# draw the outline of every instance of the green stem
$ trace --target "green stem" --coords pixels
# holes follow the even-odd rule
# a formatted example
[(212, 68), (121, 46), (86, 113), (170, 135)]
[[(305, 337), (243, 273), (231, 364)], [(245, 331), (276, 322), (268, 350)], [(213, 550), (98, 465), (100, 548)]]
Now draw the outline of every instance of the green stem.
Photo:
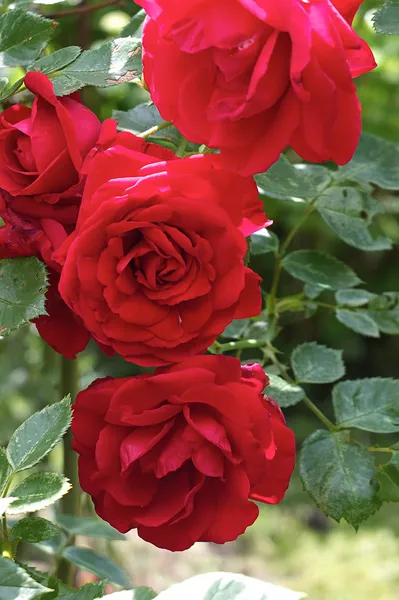
[[(290, 377), (287, 371), (283, 365), (279, 361), (276, 355), (273, 347), (270, 342), (266, 342), (267, 349), (265, 352), (265, 354), (278, 369), (280, 373), (284, 380), (292, 384), (297, 385), (297, 383), (294, 379)], [(303, 399), (304, 404), (308, 407), (319, 420), (331, 431), (335, 431), (336, 427), (312, 401), (305, 395)]]
[(183, 137), (182, 137), (177, 148), (176, 152), (176, 156), (180, 157), (184, 157), (185, 152), (189, 142), (188, 141), (188, 140)]
[(250, 340), (245, 340), (234, 342), (230, 342), (222, 344), (218, 343), (213, 345), (216, 353), (221, 354), (232, 351), (239, 351), (244, 349), (255, 348), (263, 348), (265, 344), (265, 340), (248, 339)]
[[(65, 475), (70, 481), (73, 489), (60, 500), (60, 506), (62, 514), (67, 514), (79, 516), (81, 503), (81, 494), (78, 475), (77, 455), (72, 449), (72, 433), (70, 428), (63, 439), (63, 449), (64, 453), (63, 462), (63, 470)], [(61, 357), (60, 389), (61, 395), (63, 397), (70, 394), (72, 402), (74, 402), (78, 389), (78, 363), (76, 359), (72, 360)], [(57, 576), (66, 583), (74, 585), (75, 568), (62, 558), (57, 570)]]
[(152, 127), (137, 135), (137, 137), (141, 138), (146, 139), (152, 135), (172, 125), (172, 123), (168, 121), (165, 121), (161, 123)]
[(2, 549), (2, 557), (7, 558), (13, 560), (13, 552), (12, 545), (9, 540), (8, 531), (6, 512), (2, 516), (2, 531), (3, 535), (2, 544), (3, 548)]

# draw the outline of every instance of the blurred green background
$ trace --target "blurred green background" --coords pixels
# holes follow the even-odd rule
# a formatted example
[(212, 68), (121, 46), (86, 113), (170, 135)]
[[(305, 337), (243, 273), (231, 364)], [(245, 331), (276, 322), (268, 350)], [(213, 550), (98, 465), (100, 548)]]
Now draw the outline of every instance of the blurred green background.
[[(356, 532), (343, 522), (339, 525), (323, 516), (302, 489), (296, 473), (288, 493), (281, 505), (261, 507), (261, 517), (253, 527), (236, 542), (220, 546), (199, 543), (190, 551), (176, 555), (150, 547), (132, 534), (130, 542), (117, 544), (114, 549), (129, 572), (135, 585), (150, 585), (157, 590), (193, 574), (210, 570), (237, 571), (304, 591), (314, 600), (397, 600), (399, 596), (399, 517), (396, 504), (387, 505)], [(0, 444), (5, 445), (15, 427), (36, 410), (59, 398), (57, 387), (60, 359), (41, 341), (32, 325), (0, 341)], [(283, 322), (284, 328), (275, 344), (287, 354), (299, 343), (312, 340), (344, 351), (348, 377), (398, 376), (399, 339), (384, 335), (378, 339), (364, 338), (345, 328), (328, 311), (320, 311), (306, 320), (303, 314), (288, 314)], [(374, 72), (358, 79), (358, 89), (363, 107), (364, 130), (399, 142), (399, 36), (375, 36), (372, 26), (372, 14), (377, 2), (365, 1), (354, 24), (373, 49), (379, 66)], [(309, 248), (327, 251), (354, 268), (370, 291), (379, 293), (399, 289), (399, 251), (365, 253), (344, 244), (323, 223), (316, 214), (310, 218), (295, 240), (292, 249)], [(121, 2), (92, 13), (60, 17), (53, 49), (76, 43), (89, 47), (109, 37), (115, 37), (138, 8), (133, 2)], [(114, 109), (126, 110), (147, 99), (147, 94), (132, 83), (100, 90), (92, 88), (83, 90), (83, 100), (102, 119), (110, 117)], [(96, 377), (106, 375), (120, 376), (135, 373), (135, 367), (120, 360), (106, 358), (93, 344), (80, 357), (81, 386), (85, 387)], [(274, 220), (273, 229), (282, 240), (303, 212), (301, 206), (271, 199), (266, 206), (268, 216)], [(399, 243), (399, 196), (377, 190), (378, 196), (387, 209), (379, 223), (385, 234)], [(300, 405), (286, 410), (288, 422), (295, 432), (299, 443), (320, 425), (304, 406)], [(256, 258), (251, 265), (263, 275), (265, 291), (270, 287), (274, 259), (270, 254)], [(331, 410), (328, 385), (312, 387), (311, 397), (328, 415)], [(300, 292), (300, 286), (287, 276), (281, 281), (280, 296)], [(56, 16), (57, 11), (73, 9), (73, 5), (65, 3), (39, 7), (43, 14)], [(56, 464), (60, 457), (56, 452), (52, 458)]]

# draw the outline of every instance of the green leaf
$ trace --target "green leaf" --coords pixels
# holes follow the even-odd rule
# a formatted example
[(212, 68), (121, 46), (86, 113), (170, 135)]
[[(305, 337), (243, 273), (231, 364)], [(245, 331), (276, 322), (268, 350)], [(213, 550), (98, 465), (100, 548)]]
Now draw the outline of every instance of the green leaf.
[(10, 532), (13, 537), (29, 543), (36, 543), (50, 538), (59, 534), (60, 531), (58, 527), (46, 519), (39, 517), (28, 517), (20, 520), (12, 527)]
[(11, 497), (0, 498), (0, 516), (2, 516), (7, 510), (9, 506), (16, 498), (13, 496)]
[(0, 448), (0, 496), (2, 492), (6, 483), (11, 472), (11, 467), (8, 461), (5, 449), (1, 447)]
[(122, 586), (124, 588), (128, 588), (132, 586), (126, 573), (116, 564), (108, 558), (104, 557), (89, 549), (78, 547), (69, 547), (64, 550), (63, 555), (64, 558), (80, 568), (88, 571), (100, 577), (108, 579), (112, 583)]
[(29, 576), (33, 579), (39, 583), (40, 583), (45, 586), (49, 585), (48, 581), (49, 577), (47, 573), (40, 571), (33, 567), (20, 562), (18, 562), (19, 566), (28, 573)]
[(0, 600), (30, 600), (37, 597), (46, 592), (51, 592), (51, 590), (29, 576), (27, 572), (14, 562), (6, 558), (0, 557)]
[(134, 80), (140, 76), (142, 68), (141, 61), (141, 41), (131, 37), (126, 37), (107, 41), (97, 48), (85, 51), (73, 62), (64, 69), (61, 74), (52, 79), (55, 93), (60, 96), (70, 93), (87, 85), (101, 87), (107, 87)]
[(310, 250), (298, 250), (289, 254), (283, 259), (282, 264), (286, 271), (296, 278), (309, 284), (316, 285), (325, 289), (337, 290), (343, 288), (352, 287), (362, 282), (352, 269), (334, 257), (318, 251)]
[(305, 394), (304, 390), (299, 386), (288, 382), (274, 374), (269, 374), (270, 384), (266, 389), (267, 395), (276, 400), (280, 407), (289, 407), (297, 404), (304, 398)]
[(353, 180), (363, 182), (371, 182), (385, 189), (399, 190), (399, 144), (394, 143), (368, 133), (362, 133), (359, 144), (355, 154), (351, 161), (346, 165), (338, 169), (335, 173), (336, 180)]
[(34, 512), (42, 509), (57, 501), (69, 491), (71, 487), (68, 479), (61, 474), (48, 472), (38, 472), (32, 474), (16, 487), (12, 491), (12, 495), (17, 498), (7, 509), (7, 514), (18, 514), (26, 512)]
[(11, 67), (29, 65), (37, 57), (47, 44), (52, 35), (53, 29), (53, 25), (52, 21), (22, 9), (18, 9), (0, 14), (0, 67), (8, 66)]
[(388, 378), (367, 378), (341, 382), (333, 388), (333, 401), (337, 422), (341, 428), (356, 428), (379, 433), (399, 433), (399, 381)]
[(356, 528), (379, 508), (381, 503), (377, 496), (378, 486), (373, 480), (376, 474), (373, 458), (366, 448), (353, 444), (348, 441), (346, 432), (333, 433), (323, 430), (318, 430), (307, 438), (303, 446), (300, 461), (300, 473), (304, 486), (319, 508), (327, 515), (339, 522), (343, 518)]
[[(13, 84), (12, 85), (2, 89), (0, 93), (0, 102), (2, 102), (9, 97), (16, 93), (22, 85), (24, 80), (24, 78), (22, 78), (18, 80)], [(16, 259), (11, 259), (14, 260)]]
[(399, 335), (399, 293), (395, 292), (385, 292), (384, 294), (378, 297), (374, 297), (370, 302), (368, 312), (377, 324), (381, 332), (391, 335)]
[(146, 13), (143, 8), (134, 15), (129, 23), (122, 29), (120, 36), (125, 37), (131, 36), (141, 38), (142, 34), (142, 28), (146, 15)]
[(304, 165), (293, 165), (282, 155), (278, 161), (271, 166), (266, 173), (255, 175), (255, 180), (260, 189), (267, 195), (274, 197), (285, 199), (300, 198), (311, 198), (319, 196), (322, 189), (330, 182), (331, 178), (328, 170), (323, 167), (318, 166), (314, 169)]
[(371, 293), (365, 290), (356, 288), (357, 289), (350, 289), (346, 289), (338, 290), (335, 295), (336, 301), (339, 305), (349, 306), (354, 307), (358, 307), (366, 305), (370, 302), (369, 301), (376, 297), (376, 294)]
[[(60, 600), (95, 600), (103, 597), (105, 590), (105, 581), (99, 581), (97, 582), (89, 583), (83, 586), (77, 590), (72, 592), (60, 595)], [(108, 596), (105, 597), (108, 598)]]
[(56, 518), (58, 524), (70, 534), (88, 537), (98, 538), (123, 541), (126, 537), (108, 524), (106, 522), (96, 518), (84, 517), (79, 517), (67, 514), (59, 514)]
[(394, 502), (399, 502), (399, 447), (397, 443), (396, 445), (392, 447), (392, 455), (388, 463), (380, 466), (380, 471), (377, 477), (377, 480), (380, 486), (378, 494), (379, 498), (383, 501)]
[(342, 359), (342, 351), (329, 348), (314, 342), (310, 342), (299, 345), (295, 348), (291, 357), (291, 364), (297, 381), (304, 383), (309, 383), (320, 384), (333, 382), (345, 375), (345, 366)]
[(279, 245), (279, 240), (277, 236), (272, 232), (268, 231), (268, 229), (264, 229), (259, 232), (252, 235), (251, 238), (251, 254), (255, 256), (265, 254), (270, 252), (277, 253)]
[(399, 0), (387, 0), (376, 12), (373, 19), (375, 29), (378, 34), (399, 34)]
[(250, 577), (239, 574), (219, 572), (213, 572), (194, 576), (180, 583), (174, 585), (157, 596), (155, 600), (271, 600), (299, 600), (306, 597), (305, 594), (288, 589)]
[(373, 237), (369, 231), (369, 227), (374, 216), (379, 213), (383, 212), (382, 206), (370, 196), (353, 187), (334, 187), (327, 190), (323, 196), (319, 199), (316, 205), (320, 214), (323, 219), (340, 238), (348, 244), (365, 251), (377, 251), (388, 250), (392, 248), (392, 241), (383, 236)]
[(324, 290), (324, 288), (313, 284), (308, 284), (308, 283), (304, 285), (304, 291), (307, 297), (311, 299), (315, 299), (320, 296), (320, 295)]
[(228, 339), (232, 339), (237, 340), (243, 337), (251, 322), (250, 319), (237, 319), (233, 320), (231, 324), (227, 326), (221, 336)]
[(158, 596), (152, 589), (145, 587), (139, 587), (137, 588), (113, 593), (106, 596), (106, 600), (152, 600)]
[(29, 71), (40, 72), (46, 74), (50, 74), (62, 69), (74, 61), (81, 53), (81, 48), (78, 46), (69, 46), (56, 51), (51, 54), (38, 59), (29, 67)]
[(61, 401), (48, 406), (33, 415), (18, 428), (11, 437), (7, 450), (7, 456), (10, 463), (15, 471), (21, 471), (33, 467), (48, 454), (61, 439), (69, 427), (71, 422), (71, 415), (70, 398), (66, 397)]
[(364, 336), (376, 338), (380, 337), (379, 329), (374, 319), (365, 311), (356, 311), (345, 309), (336, 309), (335, 314), (337, 320), (350, 329)]
[(47, 276), (44, 263), (33, 257), (23, 258), (0, 259), (0, 334), (3, 335), (37, 317), (46, 313), (45, 308), (45, 295), (47, 284)]

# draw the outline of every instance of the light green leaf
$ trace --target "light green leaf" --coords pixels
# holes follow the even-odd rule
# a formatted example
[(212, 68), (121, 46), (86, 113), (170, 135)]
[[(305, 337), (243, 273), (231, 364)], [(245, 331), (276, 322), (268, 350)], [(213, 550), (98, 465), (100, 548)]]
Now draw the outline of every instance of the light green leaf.
[(61, 474), (48, 472), (38, 472), (32, 474), (16, 487), (12, 491), (12, 495), (17, 498), (7, 509), (7, 514), (18, 514), (28, 512), (34, 512), (42, 509), (57, 501), (69, 491), (71, 487), (68, 479)]
[(333, 290), (355, 286), (361, 282), (352, 269), (334, 257), (318, 251), (310, 250), (298, 250), (289, 254), (283, 259), (282, 264), (286, 271), (296, 278), (306, 283)]
[(0, 516), (2, 516), (7, 510), (9, 506), (13, 501), (17, 499), (17, 498), (13, 496), (11, 497), (0, 498)]
[(380, 471), (377, 477), (377, 480), (380, 486), (378, 494), (379, 498), (383, 501), (394, 502), (399, 502), (399, 445), (397, 444), (392, 447), (392, 454), (390, 460), (385, 464), (380, 466)]
[(122, 30), (120, 36), (123, 37), (133, 36), (134, 37), (141, 38), (142, 34), (142, 29), (144, 21), (146, 16), (146, 12), (142, 8), (133, 16), (131, 20)]
[(45, 307), (45, 295), (47, 284), (47, 276), (45, 267), (43, 262), (34, 257), (22, 258), (0, 259), (0, 266), (0, 334), (4, 335), (23, 324), (41, 315), (46, 314)]
[(342, 351), (329, 348), (314, 342), (309, 342), (297, 346), (292, 353), (291, 360), (292, 367), (297, 381), (304, 383), (311, 383), (318, 384), (334, 382), (344, 376), (345, 372), (345, 366), (342, 359)]
[(382, 295), (374, 298), (370, 301), (368, 312), (377, 324), (381, 332), (391, 335), (399, 335), (399, 293), (395, 292), (386, 292)]
[(71, 422), (72, 417), (70, 403), (70, 398), (66, 397), (61, 401), (48, 406), (33, 415), (18, 428), (11, 437), (7, 450), (7, 456), (10, 463), (15, 471), (20, 471), (33, 467), (48, 454), (61, 439), (69, 427)]
[(369, 337), (378, 338), (380, 335), (378, 327), (374, 319), (365, 311), (357, 311), (345, 309), (336, 309), (335, 314), (337, 320), (350, 329), (359, 334)]
[(378, 486), (373, 480), (376, 474), (373, 458), (366, 448), (350, 443), (345, 432), (333, 433), (323, 430), (317, 430), (304, 443), (300, 459), (300, 473), (304, 486), (319, 508), (327, 515), (339, 522), (343, 518), (356, 528), (379, 508), (381, 503), (377, 496)]
[(343, 289), (336, 292), (335, 296), (337, 304), (346, 306), (357, 307), (367, 305), (369, 301), (376, 297), (376, 294), (371, 293), (365, 290), (357, 288), (356, 289), (352, 289)]
[(323, 219), (340, 238), (348, 244), (365, 251), (377, 251), (388, 250), (392, 248), (392, 241), (383, 236), (373, 237), (368, 229), (374, 216), (379, 213), (383, 212), (382, 206), (370, 196), (353, 187), (334, 187), (327, 190), (323, 196), (318, 200), (317, 205), (318, 210)]
[[(97, 582), (89, 583), (83, 586), (77, 590), (72, 592), (67, 593), (60, 596), (60, 600), (95, 600), (103, 597), (105, 590), (105, 581), (99, 581)], [(109, 598), (106, 595), (105, 598)]]
[(50, 538), (61, 533), (58, 527), (46, 519), (39, 517), (28, 517), (20, 520), (11, 528), (10, 532), (13, 537), (30, 543), (36, 543)]
[(270, 600), (299, 600), (306, 597), (305, 594), (288, 589), (250, 577), (239, 574), (220, 572), (214, 572), (194, 576), (180, 583), (174, 585), (167, 590), (156, 596), (156, 600)]
[(266, 173), (255, 175), (255, 180), (260, 189), (267, 195), (274, 197), (285, 199), (298, 198), (311, 198), (319, 196), (324, 187), (330, 182), (331, 178), (328, 170), (320, 166), (313, 166), (316, 168), (310, 168), (306, 165), (293, 165), (282, 155), (278, 161), (271, 166)]
[(107, 41), (97, 48), (85, 51), (73, 62), (64, 69), (60, 75), (53, 78), (54, 90), (57, 95), (62, 96), (87, 85), (101, 87), (106, 87), (132, 81), (140, 76), (142, 68), (141, 61), (141, 41), (131, 37), (126, 37)]
[(305, 394), (304, 390), (299, 386), (288, 382), (274, 374), (269, 374), (270, 384), (265, 390), (268, 396), (276, 400), (280, 407), (287, 407), (295, 405), (301, 401), (304, 398)]
[(373, 18), (375, 30), (379, 34), (399, 34), (399, 0), (386, 0), (382, 6), (378, 9)]
[(102, 578), (108, 579), (112, 583), (119, 585), (124, 588), (131, 588), (131, 583), (127, 575), (121, 568), (110, 559), (100, 555), (93, 551), (87, 548), (75, 547), (69, 547), (64, 550), (63, 555), (64, 558), (80, 568), (88, 571)]
[(29, 71), (40, 72), (46, 74), (50, 74), (62, 69), (74, 61), (81, 53), (81, 48), (78, 46), (69, 46), (56, 51), (49, 55), (42, 57), (37, 60), (29, 67)]
[(272, 232), (267, 229), (264, 229), (256, 233), (251, 236), (251, 254), (255, 256), (265, 254), (270, 252), (277, 253), (279, 245), (279, 240), (277, 236)]
[(130, 590), (126, 590), (107, 595), (105, 600), (152, 600), (158, 596), (152, 589), (145, 587), (140, 587)]
[(333, 403), (338, 424), (343, 428), (356, 428), (379, 433), (399, 433), (399, 381), (388, 378), (367, 378), (340, 382), (333, 388)]
[(336, 180), (357, 180), (363, 182), (371, 182), (385, 189), (399, 190), (399, 144), (394, 143), (368, 133), (362, 133), (359, 144), (355, 154), (351, 161), (346, 165), (338, 169), (335, 173)]
[(6, 483), (11, 472), (11, 467), (8, 461), (5, 449), (4, 448), (0, 447), (0, 495), (3, 490)]
[(313, 284), (308, 284), (307, 282), (304, 286), (304, 291), (307, 297), (311, 299), (315, 299), (320, 296), (320, 295), (324, 290), (324, 288)]
[(51, 590), (33, 579), (19, 565), (8, 559), (0, 557), (0, 600), (31, 600), (47, 592), (51, 592)]
[[(24, 80), (24, 78), (18, 79), (15, 83), (10, 86), (3, 88), (2, 89), (0, 93), (0, 102), (2, 102), (9, 97), (16, 93), (22, 85)], [(11, 260), (15, 260), (15, 257), (14, 259)]]
[(126, 539), (125, 536), (112, 527), (106, 522), (96, 518), (84, 517), (79, 517), (67, 514), (59, 514), (56, 518), (58, 524), (69, 533), (75, 535), (81, 535), (87, 537), (100, 538), (105, 539), (122, 541)]
[(52, 21), (22, 9), (17, 9), (12, 11), (6, 12), (0, 15), (0, 67), (8, 66), (11, 67), (28, 65), (37, 57), (47, 44), (52, 35), (53, 29)]

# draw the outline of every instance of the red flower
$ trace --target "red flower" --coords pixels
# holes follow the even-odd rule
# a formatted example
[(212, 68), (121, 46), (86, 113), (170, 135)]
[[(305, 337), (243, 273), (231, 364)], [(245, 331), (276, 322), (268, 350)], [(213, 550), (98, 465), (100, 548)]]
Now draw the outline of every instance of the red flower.
[(356, 148), (361, 130), (360, 106), (352, 78), (367, 72), (376, 66), (369, 46), (351, 29), (351, 22), (361, 0), (192, 0), (188, 2), (173, 0), (136, 0), (149, 14), (144, 30), (144, 76), (154, 101), (164, 119), (171, 120), (190, 141), (220, 148), (226, 166), (245, 175), (264, 171), (277, 159), (286, 146), (290, 145), (301, 157), (313, 162), (332, 160), (341, 165), (350, 160)]
[(62, 223), (72, 223), (76, 221), (81, 195), (81, 178), (79, 174), (84, 158), (97, 141), (100, 128), (100, 123), (95, 115), (78, 101), (76, 95), (57, 98), (54, 93), (52, 84), (46, 76), (40, 73), (28, 72), (25, 78), (26, 87), (36, 94), (32, 109), (19, 105), (12, 106), (0, 114), (0, 188), (10, 193), (9, 204), (14, 211), (25, 216), (37, 218), (53, 218)]
[(77, 396), (72, 427), (74, 438), (73, 447), (79, 454), (79, 474), (82, 488), (93, 497), (97, 513), (123, 533), (137, 527), (139, 536), (159, 547), (177, 551), (187, 549), (197, 541), (222, 543), (236, 539), (258, 517), (258, 508), (250, 499), (273, 504), (282, 500), (288, 485), (295, 461), (295, 440), (275, 402), (262, 395), (262, 390), (268, 382), (259, 364), (241, 369), (238, 359), (221, 356), (200, 356), (152, 375), (144, 375), (122, 379), (107, 378), (98, 380)]
[(267, 224), (253, 179), (234, 175), (222, 169), (219, 156), (200, 155), (178, 160), (158, 160), (159, 152), (166, 151), (127, 133), (118, 135), (112, 146), (89, 158), (87, 180), (77, 227), (67, 243), (68, 249), (60, 283), (60, 293), (71, 309), (80, 316), (97, 341), (112, 348), (127, 360), (144, 366), (161, 365), (182, 360), (187, 356), (203, 352), (233, 319), (257, 315), (261, 308), (259, 277), (242, 263), (248, 245), (239, 228), (256, 230)]

